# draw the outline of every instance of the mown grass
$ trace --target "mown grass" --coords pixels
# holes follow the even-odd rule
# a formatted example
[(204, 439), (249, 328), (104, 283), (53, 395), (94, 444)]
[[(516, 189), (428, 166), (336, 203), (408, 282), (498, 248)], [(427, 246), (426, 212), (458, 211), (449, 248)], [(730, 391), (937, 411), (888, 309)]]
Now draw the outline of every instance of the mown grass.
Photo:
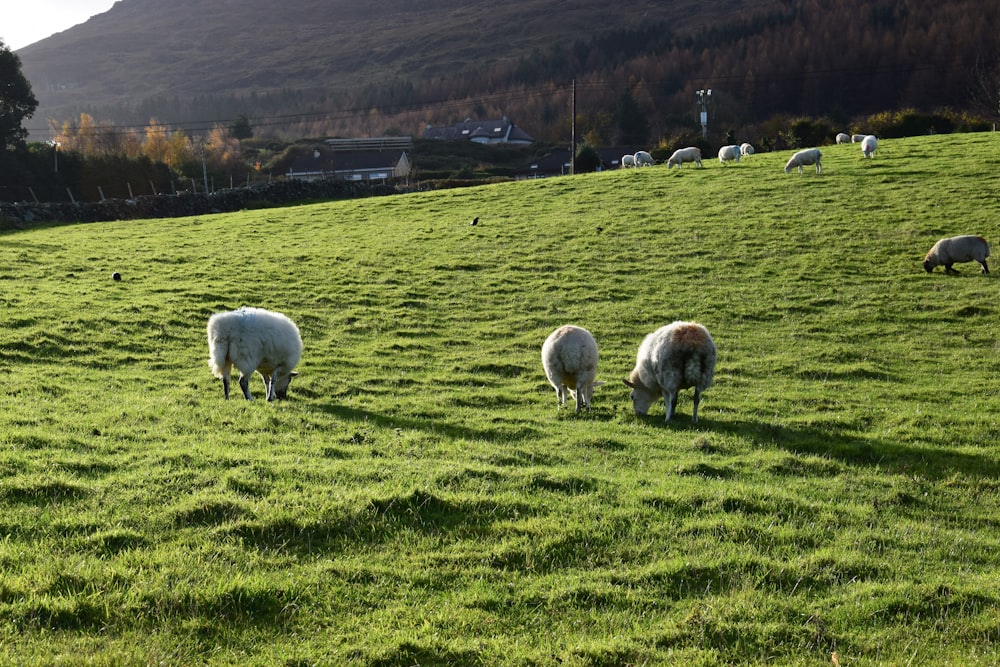
[[(841, 664), (995, 664), (999, 659), (1000, 374), (997, 339), (997, 278), (961, 264), (959, 277), (924, 274), (919, 260), (942, 235), (980, 232), (996, 243), (999, 138), (987, 134), (884, 141), (876, 159), (865, 162), (856, 146), (828, 146), (822, 175), (781, 173), (786, 154), (759, 154), (733, 166), (642, 170), (196, 218), (50, 227), (0, 237), (0, 370), (0, 662), (52, 664), (426, 665), (827, 664), (835, 650)], [(208, 369), (204, 325), (212, 311), (253, 304), (286, 312), (301, 327), (306, 349), (286, 403), (227, 401)], [(632, 414), (624, 378), (643, 334), (681, 317), (705, 323), (720, 347), (716, 383), (705, 395), (698, 425), (690, 424), (690, 395), (682, 396), (676, 420), (664, 425), (661, 405), (646, 419)], [(603, 354), (592, 412), (559, 411), (540, 366), (540, 345), (552, 328), (578, 323), (594, 332)]]

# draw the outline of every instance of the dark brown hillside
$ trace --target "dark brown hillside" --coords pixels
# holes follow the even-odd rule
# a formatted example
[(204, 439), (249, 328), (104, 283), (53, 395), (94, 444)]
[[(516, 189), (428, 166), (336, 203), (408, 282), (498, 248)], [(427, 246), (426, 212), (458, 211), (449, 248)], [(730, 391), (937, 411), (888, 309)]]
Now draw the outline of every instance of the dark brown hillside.
[(19, 51), (25, 71), (40, 101), (39, 117), (70, 117), (82, 106), (113, 105), (157, 96), (244, 95), (293, 89), (311, 91), (351, 91), (396, 78), (417, 82), (475, 71), (527, 56), (534, 49), (612, 28), (661, 21), (681, 27), (699, 27), (754, 3), (743, 0), (703, 3), (698, 0), (634, 0), (613, 6), (603, 0), (508, 0), (504, 3), (391, 0), (370, 3), (351, 0), (172, 0), (122, 0), (105, 14)]
[(48, 119), (71, 120), (82, 112), (121, 124), (143, 124), (151, 117), (195, 131), (246, 113), (261, 134), (281, 132), (297, 135), (367, 135), (395, 132), (419, 135), (425, 123), (447, 124), (468, 116), (508, 115), (538, 139), (565, 142), (569, 135), (570, 81), (577, 80), (580, 129), (599, 140), (613, 141), (609, 118), (622, 95), (629, 92), (649, 119), (650, 139), (697, 127), (694, 91), (713, 87), (710, 127), (716, 134), (746, 129), (776, 114), (829, 116), (842, 125), (858, 115), (899, 108), (977, 110), (971, 92), (985, 76), (1000, 72), (1000, 4), (992, 0), (732, 0), (625, 0), (509, 0), (503, 3), (394, 0), (366, 4), (355, 0), (122, 0), (107, 13), (18, 52), (41, 105), (30, 128), (44, 132)]

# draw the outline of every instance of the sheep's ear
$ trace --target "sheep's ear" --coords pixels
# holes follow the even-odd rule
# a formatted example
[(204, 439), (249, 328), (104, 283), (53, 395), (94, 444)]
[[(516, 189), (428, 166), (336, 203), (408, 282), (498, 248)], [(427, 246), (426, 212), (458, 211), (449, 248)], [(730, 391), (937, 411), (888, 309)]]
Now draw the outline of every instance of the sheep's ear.
[(300, 373), (293, 371), (290, 373), (290, 377), (298, 377)]
[(626, 379), (622, 381), (627, 386), (634, 389), (635, 387), (635, 385), (631, 382), (628, 380)]

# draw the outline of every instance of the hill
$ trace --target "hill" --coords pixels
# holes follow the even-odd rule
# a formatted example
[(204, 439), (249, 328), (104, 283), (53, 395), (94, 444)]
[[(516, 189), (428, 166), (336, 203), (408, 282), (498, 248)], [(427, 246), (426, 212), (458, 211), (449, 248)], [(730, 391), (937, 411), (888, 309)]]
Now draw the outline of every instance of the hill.
[(138, 105), (154, 99), (243, 96), (289, 91), (331, 104), (341, 94), (394, 81), (447, 80), (529, 57), (532, 50), (605, 31), (633, 29), (645, 23), (667, 23), (682, 28), (697, 28), (759, 4), (740, 0), (706, 4), (691, 0), (664, 2), (633, 0), (626, 12), (598, 0), (558, 3), (517, 0), (500, 4), (478, 0), (461, 4), (439, 1), (416, 3), (391, 0), (372, 6), (350, 0), (296, 0), (292, 2), (188, 0), (166, 3), (153, 0), (122, 0), (109, 11), (81, 25), (20, 50), (23, 67), (41, 103), (41, 117), (70, 118), (81, 109)]
[[(784, 153), (756, 154), (735, 165), (634, 170), (182, 219), (57, 226), (2, 234), (0, 275), (14, 286), (2, 296), (0, 424), (0, 640), (11, 664), (471, 665), (776, 664), (792, 666), (839, 664), (995, 664), (1000, 657), (998, 637), (1000, 473), (996, 269), (984, 277), (975, 265), (958, 265), (961, 275), (925, 274), (919, 261), (938, 237), (980, 232), (996, 244), (996, 133), (884, 141), (875, 160), (863, 160), (856, 144), (826, 147), (823, 173), (783, 174)], [(287, 402), (226, 400), (206, 364), (205, 322), (212, 312), (248, 304), (288, 313), (301, 327), (306, 349)], [(717, 373), (692, 426), (690, 391), (681, 396), (676, 420), (664, 425), (662, 405), (637, 418), (622, 384), (643, 334), (675, 319), (694, 319), (708, 326), (719, 348)], [(559, 412), (539, 362), (541, 342), (558, 324), (587, 325), (600, 345), (599, 387), (590, 413)]]
[(74, 120), (83, 112), (118, 123), (143, 125), (152, 117), (197, 131), (247, 113), (261, 133), (287, 132), (295, 136), (419, 134), (426, 123), (445, 124), (467, 117), (510, 116), (540, 140), (565, 142), (569, 137), (570, 81), (578, 80), (580, 128), (609, 143), (616, 141), (606, 122), (623, 93), (630, 93), (647, 116), (652, 139), (697, 126), (694, 91), (713, 87), (712, 128), (721, 140), (727, 130), (746, 128), (775, 114), (833, 115), (842, 124), (853, 116), (909, 106), (928, 111), (945, 105), (961, 110), (977, 108), (995, 114), (1000, 42), (992, 28), (1000, 19), (1000, 6), (987, 0), (949, 2), (876, 0), (786, 0), (713, 2), (630, 0), (622, 5), (593, 0), (569, 3), (533, 0), (463, 3), (386, 1), (370, 7), (350, 0), (296, 0), (292, 2), (189, 0), (167, 3), (151, 0), (122, 0), (106, 13), (18, 52), (41, 105), (32, 128), (44, 133), (47, 119)]

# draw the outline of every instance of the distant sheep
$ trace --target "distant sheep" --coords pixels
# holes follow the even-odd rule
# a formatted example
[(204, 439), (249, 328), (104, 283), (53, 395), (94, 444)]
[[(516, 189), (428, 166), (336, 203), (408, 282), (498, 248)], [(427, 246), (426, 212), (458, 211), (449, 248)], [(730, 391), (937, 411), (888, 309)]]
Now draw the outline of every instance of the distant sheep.
[(208, 321), (207, 332), (210, 357), (208, 362), (214, 376), (222, 379), (225, 398), (229, 399), (231, 371), (234, 365), (240, 373), (239, 384), (246, 399), (253, 400), (249, 388), (249, 378), (256, 370), (264, 380), (267, 400), (285, 399), (291, 378), (298, 374), (292, 371), (301, 357), (302, 343), (299, 330), (291, 320), (282, 314), (258, 308), (245, 307), (238, 310), (213, 314)]
[(662, 395), (665, 404), (666, 414), (665, 421), (670, 421), (676, 409), (679, 390), (691, 387), (695, 389), (692, 422), (698, 422), (698, 408), (702, 393), (712, 385), (716, 360), (716, 349), (713, 339), (705, 327), (697, 323), (676, 321), (646, 336), (638, 349), (636, 365), (625, 384), (632, 389), (631, 397), (636, 414), (645, 415), (653, 403)]
[(793, 168), (797, 168), (799, 173), (803, 173), (803, 166), (815, 164), (817, 174), (822, 172), (821, 163), (821, 159), (822, 155), (820, 150), (816, 148), (798, 150), (787, 163), (784, 169), (785, 173), (789, 173)]
[(701, 150), (697, 147), (688, 147), (683, 149), (679, 149), (674, 152), (668, 160), (668, 169), (674, 166), (680, 167), (684, 162), (694, 162), (698, 167), (702, 167), (701, 158)]
[(626, 154), (621, 157), (621, 167), (622, 169), (635, 167), (636, 165), (634, 156), (631, 154)]
[(877, 149), (878, 141), (874, 135), (868, 135), (861, 141), (861, 146), (864, 157), (868, 158), (872, 158)]
[(559, 407), (565, 405), (567, 391), (575, 400), (577, 414), (583, 407), (590, 408), (594, 388), (602, 383), (595, 383), (595, 379), (598, 361), (598, 350), (596, 342), (591, 333), (582, 327), (566, 325), (558, 328), (550, 334), (543, 344), (541, 354), (544, 371), (549, 381), (555, 389)]
[(933, 246), (924, 259), (923, 267), (930, 274), (936, 266), (943, 265), (947, 274), (957, 274), (958, 272), (952, 268), (952, 263), (975, 261), (982, 265), (982, 274), (988, 274), (989, 270), (986, 259), (990, 256), (990, 247), (987, 241), (982, 237), (973, 235), (962, 235), (953, 237), (941, 239)]
[(852, 143), (851, 136), (845, 133), (838, 133), (836, 136), (836, 144), (847, 144)]
[(863, 134), (853, 134), (851, 137), (851, 142), (854, 143), (858, 143), (862, 142), (867, 135)]
[(719, 148), (718, 157), (720, 163), (724, 164), (731, 161), (739, 162), (741, 155), (740, 147), (737, 145), (729, 145)]
[(746, 156), (754, 154), (755, 150), (753, 146), (749, 143), (742, 143), (740, 146), (740, 152), (742, 156)]
[(635, 167), (651, 166), (655, 166), (655, 161), (651, 155), (651, 154), (645, 151), (639, 151), (634, 154)]

